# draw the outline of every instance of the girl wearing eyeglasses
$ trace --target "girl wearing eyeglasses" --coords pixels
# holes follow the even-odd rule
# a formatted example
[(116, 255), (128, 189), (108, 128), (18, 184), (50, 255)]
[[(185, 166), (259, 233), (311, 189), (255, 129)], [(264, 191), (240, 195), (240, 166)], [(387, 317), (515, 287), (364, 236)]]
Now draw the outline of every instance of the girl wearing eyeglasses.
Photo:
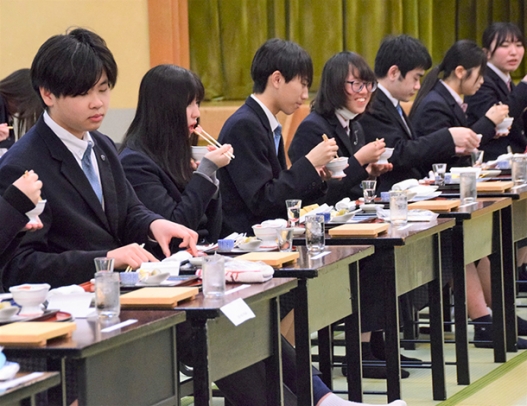
[(392, 164), (375, 164), (385, 149), (385, 144), (383, 138), (366, 145), (362, 128), (356, 120), (358, 116), (364, 112), (376, 88), (375, 75), (364, 59), (358, 54), (351, 52), (342, 52), (335, 55), (326, 62), (323, 71), (319, 90), (311, 105), (311, 112), (298, 127), (288, 152), (292, 163), (304, 156), (315, 146), (319, 143), (323, 134), (335, 139), (339, 148), (338, 153), (339, 157), (349, 157), (348, 166), (345, 170), (346, 177), (339, 179), (333, 179), (328, 182), (329, 189), (324, 202), (331, 205), (346, 197), (356, 199), (362, 196), (360, 185), (361, 181), (369, 178), (373, 178), (392, 169)]

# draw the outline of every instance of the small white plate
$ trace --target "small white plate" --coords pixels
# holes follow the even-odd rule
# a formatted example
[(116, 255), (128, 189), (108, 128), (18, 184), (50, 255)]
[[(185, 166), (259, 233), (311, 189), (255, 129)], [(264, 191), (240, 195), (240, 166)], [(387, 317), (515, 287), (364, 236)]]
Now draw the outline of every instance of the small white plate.
[(170, 275), (169, 271), (155, 275), (151, 276), (141, 280), (139, 281), (143, 284), (150, 285), (159, 285), (163, 283)]
[(189, 259), (189, 263), (193, 265), (194, 266), (202, 266), (203, 261), (203, 257), (194, 257)]

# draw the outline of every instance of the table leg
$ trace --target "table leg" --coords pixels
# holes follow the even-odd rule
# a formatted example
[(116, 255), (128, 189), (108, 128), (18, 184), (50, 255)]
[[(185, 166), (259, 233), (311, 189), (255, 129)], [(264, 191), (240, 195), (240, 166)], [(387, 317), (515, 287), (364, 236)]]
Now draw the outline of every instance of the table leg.
[(347, 374), (348, 399), (357, 402), (362, 402), (362, 380), (361, 349), (360, 300), (359, 269), (359, 264), (356, 262), (349, 265), (352, 308), (352, 314), (345, 318), (345, 339)]
[(312, 377), (311, 356), (311, 343), (309, 325), (307, 279), (298, 279), (298, 285), (295, 289), (295, 309), (305, 309), (305, 311), (296, 311), (294, 323), (295, 325), (295, 342), (297, 370), (297, 400), (299, 406), (311, 406), (313, 402)]
[(384, 268), (385, 278), (385, 293), (386, 331), (385, 329), (386, 341), (385, 347), (386, 353), (387, 381), (388, 403), (401, 398), (400, 366), (399, 337), (399, 318), (397, 288), (397, 281), (395, 265), (395, 253), (393, 247), (390, 251), (389, 259)]
[(268, 358), (264, 361), (266, 373), (267, 391), (267, 403), (270, 405), (283, 405), (283, 377), (281, 357), (282, 350), (281, 345), (280, 322), (280, 317), (279, 302), (278, 298), (274, 298), (271, 302), (272, 309), (271, 313), (273, 318), (271, 335), (272, 333), (273, 356)]
[(466, 281), (465, 274), (464, 241), (463, 225), (457, 225), (453, 228), (452, 237), (452, 253), (454, 306), (455, 316), (455, 335), (456, 357), (457, 381), (458, 385), (466, 385), (470, 384), (468, 349), (467, 318), (468, 318), (466, 300)]
[(319, 363), (319, 369), (322, 374), (321, 378), (326, 385), (332, 390), (333, 389), (332, 380), (332, 366), (333, 358), (331, 348), (332, 350), (332, 343), (333, 341), (331, 335), (332, 334), (331, 325), (323, 328), (318, 331), (318, 341)]
[(508, 206), (501, 210), (502, 241), (503, 263), (503, 281), (504, 303), (505, 320), (506, 342), (506, 348), (508, 352), (517, 352), (517, 331), (516, 326), (515, 287), (516, 280), (515, 275), (516, 270), (515, 245), (513, 240), (512, 217), (512, 206)]
[(491, 285), (492, 307), (492, 330), (493, 336), (494, 358), (494, 362), (506, 362), (505, 333), (504, 301), (503, 290), (503, 276), (502, 272), (503, 268), (502, 255), (501, 221), (500, 212), (495, 212), (493, 215), (493, 253), (489, 257), (491, 265)]
[(193, 335), (195, 339), (193, 348), (195, 356), (194, 355), (195, 362), (193, 375), (194, 395), (194, 404), (197, 406), (209, 406), (212, 398), (212, 392), (208, 370), (208, 356), (207, 319), (194, 319), (190, 320), (193, 331)]
[(444, 361), (444, 338), (443, 329), (442, 296), (442, 279), (441, 256), (441, 252), (439, 240), (439, 236), (435, 236), (434, 241), (435, 255), (434, 266), (436, 278), (428, 284), (429, 300), (430, 322), (431, 356), (433, 391), (433, 400), (444, 400), (447, 398), (446, 393), (446, 389)]

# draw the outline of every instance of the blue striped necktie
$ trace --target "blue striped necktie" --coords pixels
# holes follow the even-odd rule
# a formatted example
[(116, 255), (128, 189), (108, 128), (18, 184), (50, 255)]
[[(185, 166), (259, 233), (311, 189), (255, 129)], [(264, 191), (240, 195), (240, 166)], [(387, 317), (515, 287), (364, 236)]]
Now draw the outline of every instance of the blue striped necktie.
[(282, 130), (282, 126), (280, 125), (278, 125), (275, 129), (273, 133), (274, 135), (274, 141), (275, 145), (276, 153), (278, 156), (278, 152), (280, 143), (280, 139), (282, 135), (281, 130)]
[(98, 177), (92, 164), (91, 158), (91, 154), (93, 146), (92, 142), (88, 142), (88, 145), (81, 160), (82, 168), (95, 193), (102, 205), (102, 197), (103, 197), (101, 185)]

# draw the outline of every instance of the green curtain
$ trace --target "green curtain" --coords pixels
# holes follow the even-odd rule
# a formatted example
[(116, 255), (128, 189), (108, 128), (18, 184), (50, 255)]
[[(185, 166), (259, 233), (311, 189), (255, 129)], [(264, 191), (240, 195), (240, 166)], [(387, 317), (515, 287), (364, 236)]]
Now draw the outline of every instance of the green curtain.
[[(385, 36), (404, 33), (420, 39), (427, 46), (435, 65), (439, 63), (447, 49), (458, 39), (472, 39), (481, 44), (481, 37), (485, 28), (494, 21), (510, 21), (516, 23), (523, 31), (527, 24), (526, 0), (189, 0), (190, 47), (191, 69), (200, 75), (206, 89), (206, 98), (210, 100), (242, 100), (251, 93), (250, 65), (255, 51), (268, 38), (279, 37), (297, 42), (309, 52), (313, 59), (315, 75), (311, 91), (317, 90), (323, 65), (333, 54), (345, 50), (355, 51), (363, 56), (372, 67), (377, 49)], [(526, 75), (526, 66), (524, 62), (514, 74), (515, 81)]]

